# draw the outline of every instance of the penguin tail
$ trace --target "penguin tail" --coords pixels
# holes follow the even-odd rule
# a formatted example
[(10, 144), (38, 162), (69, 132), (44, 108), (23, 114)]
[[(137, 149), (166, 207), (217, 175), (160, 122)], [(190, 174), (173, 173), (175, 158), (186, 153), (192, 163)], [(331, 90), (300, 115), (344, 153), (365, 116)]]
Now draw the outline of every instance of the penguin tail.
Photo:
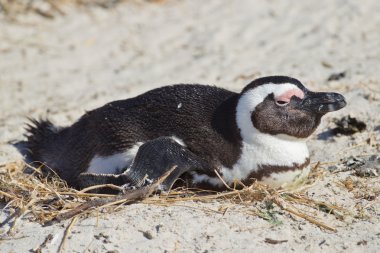
[(61, 128), (57, 127), (49, 120), (37, 119), (28, 118), (28, 122), (25, 128), (26, 132), (24, 135), (27, 140), (23, 142), (22, 153), (25, 157), (28, 162), (38, 162), (43, 163), (47, 162), (49, 155), (52, 151), (50, 149), (52, 144), (57, 137), (61, 130)]

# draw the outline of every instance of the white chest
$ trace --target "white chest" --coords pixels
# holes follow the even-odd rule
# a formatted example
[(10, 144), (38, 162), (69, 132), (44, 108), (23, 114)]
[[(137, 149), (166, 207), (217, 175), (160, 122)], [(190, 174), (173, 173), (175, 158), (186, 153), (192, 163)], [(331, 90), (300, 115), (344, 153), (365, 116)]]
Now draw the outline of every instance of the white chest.
[(259, 165), (288, 166), (292, 166), (295, 164), (303, 164), (309, 156), (308, 149), (304, 140), (290, 139), (284, 138), (280, 136), (273, 136), (268, 134), (258, 133), (251, 144), (243, 143), (241, 155), (237, 162), (230, 168), (223, 167), (221, 171), (223, 174), (223, 178), (226, 182), (231, 183), (236, 179), (241, 180), (246, 179), (250, 173), (255, 172), (259, 169)]
[[(274, 136), (262, 133), (256, 133), (255, 137), (251, 138), (250, 143), (243, 142), (240, 157), (234, 165), (230, 168), (224, 167), (220, 168), (223, 180), (230, 185), (235, 180), (242, 180), (247, 179), (250, 174), (258, 171), (260, 165), (275, 166), (287, 166), (291, 167), (295, 164), (303, 164), (308, 159), (309, 155), (308, 149), (305, 140), (296, 139), (284, 136)], [(288, 171), (290, 172), (274, 173), (268, 178), (263, 178), (263, 181), (274, 186), (290, 181), (303, 172), (301, 171)], [(220, 186), (223, 184), (220, 179), (209, 177), (205, 175), (194, 175), (194, 182), (208, 182), (211, 184)]]

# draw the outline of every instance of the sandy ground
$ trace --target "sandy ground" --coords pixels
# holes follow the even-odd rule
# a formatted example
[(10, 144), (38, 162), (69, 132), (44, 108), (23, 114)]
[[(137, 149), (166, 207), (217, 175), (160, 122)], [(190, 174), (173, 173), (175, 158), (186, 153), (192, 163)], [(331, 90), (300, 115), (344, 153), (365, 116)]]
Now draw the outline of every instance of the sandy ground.
[[(113, 100), (131, 97), (152, 88), (175, 83), (193, 83), (212, 84), (238, 91), (255, 77), (274, 74), (286, 74), (300, 79), (310, 88), (316, 90), (332, 90), (343, 93), (349, 103), (345, 109), (327, 116), (309, 143), (313, 163), (340, 162), (352, 155), (365, 157), (372, 154), (380, 154), (380, 128), (380, 1), (358, 1), (323, 0), (317, 1), (229, 1), (211, 0), (207, 1), (166, 1), (159, 3), (135, 1), (119, 5), (114, 9), (91, 8), (87, 9), (64, 8), (66, 16), (57, 15), (52, 21), (34, 14), (18, 18), (17, 22), (0, 21), (0, 164), (20, 159), (20, 154), (7, 142), (22, 139), (23, 125), (27, 117), (48, 117), (58, 124), (70, 124), (85, 112)], [(99, 217), (81, 218), (74, 227), (65, 248), (67, 252), (227, 252), (235, 250), (242, 252), (380, 252), (380, 203), (377, 191), (371, 198), (363, 193), (380, 188), (379, 177), (366, 179), (355, 177), (351, 172), (333, 173), (327, 171), (328, 165), (323, 165), (326, 174), (306, 191), (307, 196), (333, 203), (350, 210), (350, 214), (341, 219), (335, 215), (319, 212), (310, 214), (338, 229), (336, 233), (330, 232), (280, 210), (275, 210), (279, 221), (276, 225), (249, 213), (250, 207), (240, 205), (232, 207), (224, 214), (217, 211), (229, 204), (222, 201), (210, 203), (188, 202), (166, 207), (140, 203), (123, 207), (115, 213), (101, 213)], [(53, 237), (41, 251), (54, 253), (60, 244), (67, 222), (46, 227), (25, 218), (20, 221), (13, 236), (0, 239), (0, 252), (28, 252), (42, 244), (50, 233)], [(329, 129), (333, 126), (332, 119), (349, 114), (367, 122), (367, 130), (352, 136), (329, 136)], [(347, 75), (338, 81), (327, 82), (329, 75), (344, 71)], [(347, 180), (356, 182), (354, 189), (349, 190), (341, 184)], [(265, 238), (288, 241), (278, 244), (265, 243)], [(7, 214), (5, 210), (0, 216), (3, 221)]]

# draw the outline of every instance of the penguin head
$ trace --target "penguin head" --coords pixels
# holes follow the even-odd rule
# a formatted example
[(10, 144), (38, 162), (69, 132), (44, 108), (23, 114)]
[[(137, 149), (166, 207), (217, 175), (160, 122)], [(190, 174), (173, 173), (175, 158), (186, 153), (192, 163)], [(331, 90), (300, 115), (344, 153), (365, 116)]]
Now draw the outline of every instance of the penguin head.
[(343, 108), (346, 104), (345, 98), (341, 94), (329, 92), (315, 92), (308, 90), (299, 80), (285, 76), (270, 76), (257, 79), (253, 81), (244, 88), (241, 93), (238, 101), (236, 113), (238, 126), (241, 132), (242, 138), (247, 141), (257, 132), (288, 138), (304, 139), (311, 135), (319, 125), (322, 116), (329, 112), (335, 111)]

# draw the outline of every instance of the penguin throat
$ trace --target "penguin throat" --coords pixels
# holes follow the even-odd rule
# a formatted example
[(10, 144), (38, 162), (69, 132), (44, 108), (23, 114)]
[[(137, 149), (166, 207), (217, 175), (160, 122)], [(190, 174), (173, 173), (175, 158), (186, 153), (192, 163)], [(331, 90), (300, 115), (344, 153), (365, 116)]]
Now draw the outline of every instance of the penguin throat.
[(248, 142), (243, 139), (240, 156), (236, 163), (231, 168), (223, 167), (222, 166), (221, 171), (223, 178), (226, 182), (231, 183), (235, 180), (245, 181), (250, 175), (261, 174), (265, 175), (269, 174), (264, 171), (268, 168), (287, 168), (290, 170), (297, 170), (305, 164), (308, 164), (309, 158), (309, 152), (306, 143), (304, 139), (291, 138), (267, 134), (256, 131), (250, 138)]

